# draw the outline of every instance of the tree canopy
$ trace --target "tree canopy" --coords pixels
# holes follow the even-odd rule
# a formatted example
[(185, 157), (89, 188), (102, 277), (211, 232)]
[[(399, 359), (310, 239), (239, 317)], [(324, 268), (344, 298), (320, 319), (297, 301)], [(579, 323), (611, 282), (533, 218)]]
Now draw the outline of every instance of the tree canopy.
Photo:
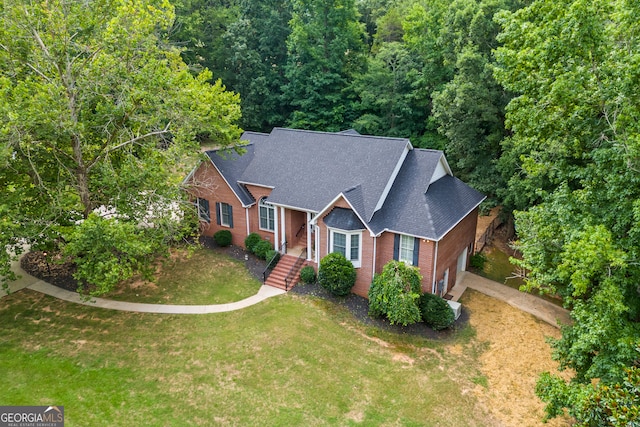
[(497, 49), (498, 66), (496, 74), (501, 84), (517, 95), (507, 107), (507, 124), (513, 133), (504, 143), (503, 167), (511, 171), (506, 201), (520, 210), (516, 215), (519, 248), (524, 257), (518, 263), (526, 273), (528, 289), (561, 294), (575, 323), (563, 326), (561, 339), (553, 341), (554, 356), (563, 368), (573, 368), (576, 377), (568, 384), (556, 376), (546, 375), (540, 380), (539, 394), (548, 404), (548, 415), (555, 416), (565, 408), (580, 422), (608, 425), (605, 417), (592, 421), (584, 403), (597, 393), (590, 382), (598, 380), (604, 387), (622, 383), (627, 374), (624, 370), (640, 363), (640, 271), (638, 262), (640, 243), (640, 144), (638, 119), (640, 112), (638, 85), (640, 54), (638, 35), (640, 7), (635, 1), (559, 1), (539, 0), (515, 13), (501, 13), (498, 18), (503, 30), (498, 40), (504, 44)]
[[(212, 76), (208, 70), (194, 76), (180, 57), (180, 51), (169, 44), (166, 35), (174, 20), (174, 8), (165, 0), (101, 0), (93, 2), (62, 0), (31, 2), (7, 0), (0, 7), (0, 117), (0, 186), (2, 193), (0, 204), (0, 246), (17, 252), (24, 244), (55, 245), (78, 236), (79, 224), (98, 208), (114, 213), (119, 221), (137, 225), (153, 223), (144, 233), (127, 228), (129, 237), (160, 242), (179, 237), (181, 227), (176, 224), (175, 211), (183, 211), (179, 204), (169, 208), (171, 202), (185, 200), (179, 188), (186, 154), (198, 152), (197, 138), (206, 138), (222, 146), (234, 144), (239, 137), (239, 129), (235, 124), (240, 115), (237, 95), (225, 90), (220, 80), (209, 84)], [(0, 277), (11, 277), (8, 255), (3, 249), (0, 253)]]

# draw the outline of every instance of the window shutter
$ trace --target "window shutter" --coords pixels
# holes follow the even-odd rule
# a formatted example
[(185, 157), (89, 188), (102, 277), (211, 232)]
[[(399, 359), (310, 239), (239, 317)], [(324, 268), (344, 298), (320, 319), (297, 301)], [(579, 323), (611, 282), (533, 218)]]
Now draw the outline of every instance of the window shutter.
[(233, 213), (232, 206), (230, 205), (228, 205), (229, 221), (229, 227), (232, 228), (233, 228)]
[(418, 266), (419, 256), (420, 239), (416, 237), (414, 240), (413, 260), (413, 266)]
[(394, 242), (393, 259), (397, 261), (399, 260), (400, 239), (400, 235), (398, 234), (397, 234), (395, 235), (394, 236)]
[(218, 202), (215, 203), (216, 209), (216, 221), (217, 225), (221, 225), (221, 221), (220, 214), (221, 210), (220, 207), (220, 203)]

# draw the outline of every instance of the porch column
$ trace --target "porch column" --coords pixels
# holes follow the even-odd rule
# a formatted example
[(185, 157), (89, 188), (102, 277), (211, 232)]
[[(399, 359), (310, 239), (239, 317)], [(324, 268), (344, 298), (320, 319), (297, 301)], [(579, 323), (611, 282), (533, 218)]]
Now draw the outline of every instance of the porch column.
[(278, 211), (278, 207), (274, 205), (274, 239), (273, 243), (274, 247), (274, 250), (279, 251), (279, 230)]
[[(281, 247), (285, 244), (286, 240), (286, 236), (285, 217), (285, 208), (280, 206), (281, 231), (282, 236), (280, 245)], [(287, 250), (285, 246), (285, 254)]]
[(311, 261), (312, 259), (312, 244), (311, 239), (312, 229), (311, 220), (312, 220), (310, 211), (306, 213), (307, 220), (306, 218), (307, 237), (307, 261)]

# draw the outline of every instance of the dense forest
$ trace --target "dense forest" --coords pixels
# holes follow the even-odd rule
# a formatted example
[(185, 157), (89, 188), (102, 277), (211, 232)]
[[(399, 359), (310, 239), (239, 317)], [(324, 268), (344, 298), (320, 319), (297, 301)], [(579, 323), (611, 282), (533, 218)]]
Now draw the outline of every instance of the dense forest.
[[(58, 249), (77, 260), (80, 274), (104, 284), (104, 290), (148, 266), (150, 257), (169, 243), (188, 238), (191, 229), (162, 214), (165, 205), (182, 199), (185, 216), (191, 210), (176, 181), (185, 153), (197, 151), (197, 141), (207, 138), (224, 147), (238, 142), (240, 129), (269, 132), (275, 125), (333, 132), (352, 128), (364, 134), (408, 137), (416, 147), (443, 149), (455, 174), (488, 196), (488, 202), (514, 215), (521, 260), (516, 260), (530, 291), (560, 294), (575, 323), (563, 326), (561, 339), (551, 342), (554, 356), (574, 377), (568, 382), (550, 372), (541, 376), (537, 389), (551, 417), (567, 411), (582, 425), (636, 425), (640, 416), (640, 49), (640, 2), (633, 0), (193, 0), (119, 0), (29, 2), (5, 0), (0, 7), (0, 246), (19, 252), (26, 243), (39, 250)], [(0, 282), (11, 277), (10, 254), (0, 250)], [(118, 211), (119, 221), (110, 221), (91, 213), (102, 205)], [(150, 206), (158, 207), (153, 228), (136, 226), (147, 219)]]

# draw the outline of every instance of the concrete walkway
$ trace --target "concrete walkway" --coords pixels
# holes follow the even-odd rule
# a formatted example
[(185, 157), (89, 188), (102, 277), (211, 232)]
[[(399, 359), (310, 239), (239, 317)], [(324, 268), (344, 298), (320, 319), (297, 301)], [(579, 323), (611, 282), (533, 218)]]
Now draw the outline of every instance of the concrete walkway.
[[(265, 285), (260, 288), (257, 294), (237, 302), (223, 304), (205, 305), (177, 305), (137, 303), (125, 302), (96, 298), (85, 300), (77, 293), (65, 290), (38, 279), (25, 272), (16, 260), (12, 265), (12, 270), (21, 278), (8, 284), (11, 293), (26, 288), (49, 295), (62, 300), (94, 307), (124, 311), (150, 313), (177, 314), (204, 314), (225, 312), (237, 310), (251, 306), (271, 297), (284, 294), (284, 290)], [(6, 296), (6, 292), (0, 288), (0, 297)]]
[[(258, 303), (273, 296), (284, 294), (284, 290), (265, 285), (260, 288), (257, 294), (237, 302), (213, 305), (177, 305), (134, 303), (95, 298), (85, 301), (79, 294), (62, 289), (38, 279), (25, 272), (16, 260), (12, 265), (12, 269), (21, 278), (8, 284), (12, 293), (24, 288), (30, 289), (67, 301), (94, 307), (134, 312), (176, 314), (202, 314), (226, 312), (241, 309)], [(522, 292), (499, 283), (468, 272), (461, 272), (458, 282), (449, 293), (453, 296), (452, 301), (458, 301), (466, 289), (473, 289), (489, 296), (505, 302), (542, 320), (558, 328), (558, 322), (564, 324), (572, 322), (567, 310), (533, 295)], [(0, 297), (5, 295), (4, 290), (0, 290)]]
[(536, 296), (512, 288), (469, 272), (460, 272), (458, 282), (449, 293), (453, 296), (452, 300), (458, 301), (466, 289), (472, 289), (494, 298), (505, 302), (514, 307), (531, 314), (537, 318), (546, 322), (556, 327), (559, 327), (559, 323), (564, 324), (572, 323), (568, 310)]

